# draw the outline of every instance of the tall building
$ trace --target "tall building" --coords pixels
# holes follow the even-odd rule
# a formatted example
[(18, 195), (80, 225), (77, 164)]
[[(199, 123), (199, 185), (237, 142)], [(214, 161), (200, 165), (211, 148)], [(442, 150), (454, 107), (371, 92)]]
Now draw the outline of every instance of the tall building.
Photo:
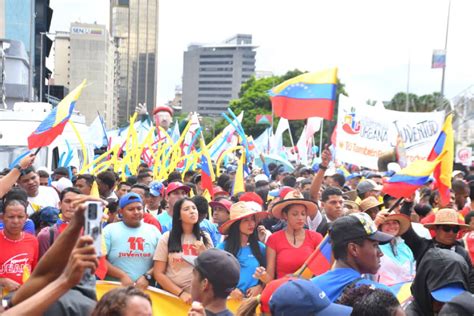
[(218, 115), (226, 110), (229, 104), (229, 101), (238, 97), (242, 83), (248, 80), (255, 72), (255, 50), (258, 46), (252, 45), (252, 35), (238, 34), (233, 37), (220, 44), (210, 45), (190, 45), (184, 55), (183, 78), (183, 89), (182, 102), (183, 112), (187, 112), (196, 111), (203, 115)]
[(84, 79), (88, 79), (88, 85), (83, 91), (76, 105), (76, 109), (86, 117), (86, 123), (90, 124), (97, 116), (99, 112), (109, 128), (117, 126), (117, 118), (116, 103), (114, 103), (115, 45), (107, 30), (105, 25), (80, 23), (71, 23), (69, 34), (65, 32), (58, 32), (55, 43), (55, 65), (54, 80), (55, 84), (64, 86), (72, 90), (80, 84)]
[(149, 113), (151, 113), (156, 104), (156, 79), (158, 23), (158, 0), (110, 0), (110, 27), (111, 33), (117, 48), (118, 54), (117, 58), (119, 66), (118, 68), (119, 78), (117, 82), (119, 97), (118, 120), (120, 124), (125, 124), (128, 120), (130, 115), (134, 112), (135, 108), (138, 103), (146, 103)]
[(29, 73), (30, 67), (27, 53), (21, 41), (9, 40), (0, 39), (0, 109), (12, 109), (15, 102), (23, 102), (29, 100)]

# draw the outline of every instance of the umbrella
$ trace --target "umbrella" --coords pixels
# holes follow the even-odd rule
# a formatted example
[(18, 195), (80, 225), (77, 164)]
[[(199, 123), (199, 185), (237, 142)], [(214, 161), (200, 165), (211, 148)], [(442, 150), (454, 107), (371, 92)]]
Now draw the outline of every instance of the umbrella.
[[(285, 171), (292, 173), (295, 170), (295, 168), (290, 162), (283, 158), (277, 155), (271, 154), (267, 155), (263, 155), (266, 164), (274, 163), (278, 166), (282, 165)], [(263, 163), (260, 157), (261, 156), (259, 156), (255, 158), (254, 164), (259, 167), (263, 169)]]

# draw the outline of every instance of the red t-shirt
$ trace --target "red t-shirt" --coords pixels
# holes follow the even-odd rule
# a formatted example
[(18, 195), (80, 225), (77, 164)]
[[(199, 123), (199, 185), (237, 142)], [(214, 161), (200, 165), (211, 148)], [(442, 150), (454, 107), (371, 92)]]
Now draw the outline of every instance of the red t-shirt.
[(38, 242), (35, 236), (25, 233), (23, 238), (21, 241), (15, 242), (8, 240), (4, 237), (3, 231), (1, 231), (0, 236), (0, 278), (9, 278), (23, 285), (22, 277), (24, 272), (24, 267), (26, 264), (30, 272), (35, 268), (38, 260), (38, 250), (39, 252)]
[(152, 214), (145, 212), (144, 215), (143, 219), (145, 223), (147, 223), (153, 225), (158, 228), (159, 231), (162, 232), (162, 228), (160, 223), (159, 222)]
[(276, 253), (276, 270), (277, 278), (281, 278), (289, 274), (292, 274), (300, 268), (317, 247), (322, 240), (322, 235), (316, 232), (308, 230), (305, 230), (305, 239), (303, 243), (300, 247), (296, 248), (287, 241), (284, 229), (271, 235), (267, 242), (267, 246), (274, 250)]

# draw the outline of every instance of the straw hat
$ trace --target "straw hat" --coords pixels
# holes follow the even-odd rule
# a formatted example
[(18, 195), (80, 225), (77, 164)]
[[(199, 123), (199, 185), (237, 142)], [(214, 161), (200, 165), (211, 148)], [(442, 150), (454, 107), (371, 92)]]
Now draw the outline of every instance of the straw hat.
[(444, 208), (445, 209), (441, 209), (436, 212), (435, 217), (435, 221), (432, 223), (425, 224), (424, 226), (429, 229), (434, 228), (438, 225), (451, 225), (460, 226), (460, 228), (469, 228), (469, 225), (459, 223), (458, 218), (458, 213), (456, 210), (452, 209)]
[(345, 207), (350, 208), (354, 210), (358, 211), (360, 210), (360, 206), (357, 202), (350, 200), (344, 200), (344, 202), (343, 202)]
[(356, 201), (357, 197), (358, 197), (357, 192), (356, 190), (350, 190), (352, 191), (343, 192), (343, 195), (344, 199), (354, 201)]
[(400, 226), (397, 236), (403, 235), (410, 227), (411, 226), (411, 222), (410, 218), (406, 215), (402, 214), (392, 213), (385, 217), (385, 221), (379, 225), (379, 227), (388, 221), (398, 221)]
[(247, 217), (254, 216), (256, 217), (256, 221), (257, 223), (268, 216), (268, 212), (256, 212), (245, 202), (237, 202), (230, 207), (230, 219), (224, 223), (220, 226), (219, 230), (221, 234), (226, 235), (232, 224), (238, 221)]
[(365, 212), (374, 207), (378, 207), (384, 204), (381, 202), (376, 198), (372, 196), (365, 198), (360, 204), (360, 207), (361, 211)]
[(308, 211), (309, 210), (316, 211), (317, 207), (316, 203), (310, 200), (305, 199), (300, 192), (296, 190), (291, 190), (293, 191), (288, 192), (283, 199), (275, 204), (272, 209), (272, 215), (280, 220), (282, 211), (286, 206), (291, 205), (304, 205)]

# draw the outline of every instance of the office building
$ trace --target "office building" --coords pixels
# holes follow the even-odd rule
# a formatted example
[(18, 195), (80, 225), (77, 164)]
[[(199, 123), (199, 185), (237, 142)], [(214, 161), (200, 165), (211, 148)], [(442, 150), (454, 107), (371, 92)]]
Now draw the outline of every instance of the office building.
[(76, 110), (86, 117), (86, 124), (90, 124), (97, 117), (98, 113), (103, 117), (108, 129), (117, 126), (117, 115), (116, 104), (114, 101), (115, 46), (105, 26), (106, 25), (79, 23), (71, 23), (69, 34), (65, 32), (58, 32), (55, 44), (55, 62), (54, 83), (57, 85), (62, 85), (66, 87), (71, 91), (76, 87), (86, 78), (88, 84), (82, 93), (76, 105)]
[(30, 67), (27, 53), (21, 41), (9, 40), (0, 39), (0, 109), (13, 109), (14, 102), (24, 102), (29, 100), (29, 73)]
[(202, 45), (192, 44), (184, 54), (182, 107), (184, 113), (196, 111), (203, 115), (211, 116), (218, 115), (227, 109), (230, 100), (237, 98), (242, 84), (255, 74), (255, 50), (257, 46), (252, 45), (252, 35), (238, 34), (233, 37), (220, 44), (210, 44)]
[(158, 23), (158, 0), (110, 0), (110, 28), (118, 53), (117, 57), (119, 78), (116, 83), (118, 91), (118, 99), (119, 103), (118, 112), (118, 120), (120, 125), (125, 125), (138, 103), (146, 103), (148, 112), (151, 113), (156, 104), (156, 78)]

